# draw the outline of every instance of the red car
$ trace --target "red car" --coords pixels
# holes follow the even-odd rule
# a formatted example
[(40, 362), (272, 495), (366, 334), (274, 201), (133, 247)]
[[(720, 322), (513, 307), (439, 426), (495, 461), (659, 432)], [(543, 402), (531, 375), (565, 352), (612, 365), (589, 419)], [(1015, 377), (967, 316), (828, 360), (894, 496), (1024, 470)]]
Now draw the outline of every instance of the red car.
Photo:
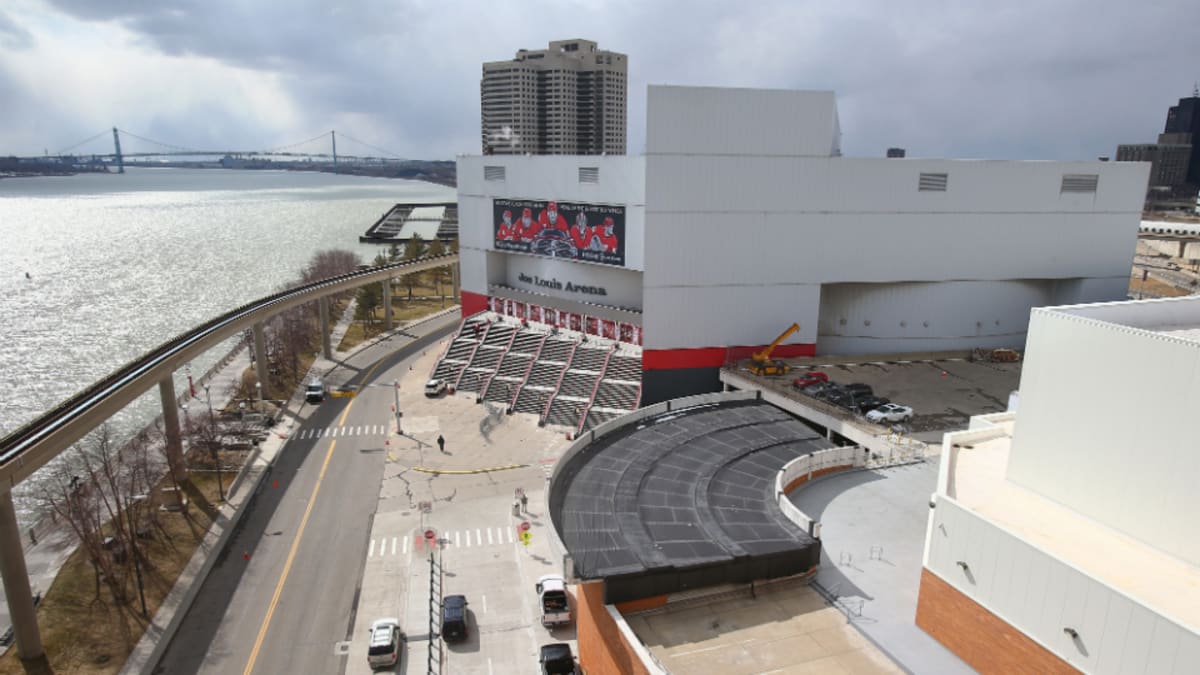
[(828, 375), (823, 372), (817, 371), (810, 371), (796, 378), (793, 382), (793, 386), (799, 389), (830, 381)]

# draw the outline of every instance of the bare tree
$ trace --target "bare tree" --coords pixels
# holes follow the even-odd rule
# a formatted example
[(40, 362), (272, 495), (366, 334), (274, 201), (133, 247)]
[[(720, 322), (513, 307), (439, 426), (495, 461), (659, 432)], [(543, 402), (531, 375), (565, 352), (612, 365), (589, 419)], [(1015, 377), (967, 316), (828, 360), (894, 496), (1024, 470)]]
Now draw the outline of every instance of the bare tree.
[[(427, 246), (419, 234), (413, 234), (411, 240), (406, 244), (404, 252), (404, 260), (414, 260), (423, 257), (427, 254)], [(420, 284), (422, 279), (422, 273), (418, 272), (412, 272), (401, 276), (401, 282), (408, 292), (408, 300), (412, 301), (414, 288)]]

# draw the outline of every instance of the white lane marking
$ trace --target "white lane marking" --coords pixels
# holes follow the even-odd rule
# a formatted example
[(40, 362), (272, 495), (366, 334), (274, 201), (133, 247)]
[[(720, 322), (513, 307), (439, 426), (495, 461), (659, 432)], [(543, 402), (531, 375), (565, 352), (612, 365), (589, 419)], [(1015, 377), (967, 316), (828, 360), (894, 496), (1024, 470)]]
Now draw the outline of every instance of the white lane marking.
[(394, 555), (396, 554), (398, 541), (398, 537), (393, 537), (392, 541), (392, 545), (391, 554)]
[(487, 531), (488, 537), (488, 544), (492, 546), (493, 542), (492, 529), (489, 527)]
[(402, 548), (403, 553), (407, 555), (408, 552), (409, 536), (403, 537)]
[(513, 543), (514, 543), (513, 531), (511, 527), (507, 529), (507, 533), (508, 543), (512, 544)]
[(335, 429), (331, 427), (328, 427), (324, 429), (324, 436), (327, 437), (333, 436), (332, 435), (335, 430)]
[(483, 613), (487, 613), (486, 599), (486, 595), (481, 594), (481, 599), (483, 611)]
[(458, 531), (454, 532), (454, 543), (455, 547), (460, 545), (459, 535)]
[(468, 530), (465, 537), (466, 547), (470, 547), (471, 545), (471, 540), (470, 533)]
[(489, 656), (488, 661), (488, 669), (489, 675), (492, 675), (493, 672), (492, 667), (492, 660)]
[(375, 539), (371, 539), (370, 542), (368, 557), (369, 558), (373, 557), (374, 552), (375, 548)]
[(477, 538), (478, 542), (478, 545), (483, 546), (482, 541), (481, 530), (477, 528), (476, 533)]

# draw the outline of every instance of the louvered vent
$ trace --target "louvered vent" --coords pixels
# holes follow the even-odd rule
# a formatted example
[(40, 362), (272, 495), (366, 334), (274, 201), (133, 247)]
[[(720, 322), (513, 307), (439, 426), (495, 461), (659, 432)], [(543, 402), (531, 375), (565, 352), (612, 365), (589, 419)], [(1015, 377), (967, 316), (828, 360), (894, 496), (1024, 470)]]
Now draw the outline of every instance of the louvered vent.
[(1092, 193), (1096, 192), (1098, 183), (1098, 175), (1092, 174), (1064, 174), (1062, 178), (1061, 189), (1062, 193), (1072, 192), (1073, 193)]
[(599, 184), (599, 167), (579, 167), (578, 172), (578, 179), (580, 183), (588, 183)]
[(919, 191), (947, 191), (948, 174), (944, 173), (921, 173), (919, 177)]
[(488, 166), (484, 165), (484, 177), (485, 181), (505, 181), (506, 177), (506, 168), (503, 166)]

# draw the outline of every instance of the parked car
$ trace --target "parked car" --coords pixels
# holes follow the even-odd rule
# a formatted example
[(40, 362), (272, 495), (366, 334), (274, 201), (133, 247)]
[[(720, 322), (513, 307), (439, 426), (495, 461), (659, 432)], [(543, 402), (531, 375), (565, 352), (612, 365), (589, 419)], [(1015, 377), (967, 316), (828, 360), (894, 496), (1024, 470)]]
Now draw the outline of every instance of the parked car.
[(846, 408), (852, 408), (855, 397), (852, 393), (840, 388), (826, 391), (822, 397), (827, 402), (833, 405)]
[(553, 643), (541, 647), (539, 661), (543, 675), (570, 675), (576, 673), (576, 665), (569, 643)]
[(861, 414), (865, 414), (872, 410), (890, 402), (889, 399), (875, 396), (865, 396), (861, 397), (855, 397), (854, 402), (854, 409)]
[(459, 642), (464, 640), (468, 637), (467, 614), (467, 601), (464, 595), (451, 595), (444, 598), (442, 604), (442, 616), (441, 637), (448, 642)]
[(913, 418), (913, 411), (911, 407), (901, 405), (893, 403), (887, 403), (867, 413), (866, 418), (870, 421), (875, 423), (894, 422), (903, 422)]
[(571, 619), (568, 596), (564, 579), (561, 575), (543, 575), (535, 586), (535, 591), (539, 597), (539, 603), (541, 607), (543, 626), (552, 627), (570, 623)]
[(802, 389), (802, 392), (816, 398), (822, 398), (822, 395), (828, 390), (839, 387), (838, 385), (832, 381), (828, 381), (807, 386)]
[(435, 378), (428, 381), (425, 386), (425, 395), (428, 397), (436, 397), (446, 392), (448, 386), (446, 380), (441, 378)]
[(811, 371), (801, 375), (793, 380), (793, 386), (798, 389), (804, 389), (810, 386), (830, 381), (826, 373), (818, 371)]
[(368, 646), (368, 663), (372, 670), (383, 667), (394, 667), (398, 665), (401, 657), (401, 647), (404, 637), (400, 629), (398, 618), (383, 618), (373, 622), (370, 629), (370, 638)]
[(842, 386), (843, 389), (857, 397), (868, 396), (874, 395), (871, 387), (864, 383), (851, 383)]
[(826, 399), (832, 395), (837, 395), (843, 393), (842, 386), (830, 380), (829, 382), (818, 384), (808, 388), (804, 391), (812, 390), (811, 395), (819, 399)]
[(325, 388), (323, 382), (319, 379), (314, 378), (305, 386), (305, 400), (310, 403), (317, 403), (323, 401), (325, 396)]

